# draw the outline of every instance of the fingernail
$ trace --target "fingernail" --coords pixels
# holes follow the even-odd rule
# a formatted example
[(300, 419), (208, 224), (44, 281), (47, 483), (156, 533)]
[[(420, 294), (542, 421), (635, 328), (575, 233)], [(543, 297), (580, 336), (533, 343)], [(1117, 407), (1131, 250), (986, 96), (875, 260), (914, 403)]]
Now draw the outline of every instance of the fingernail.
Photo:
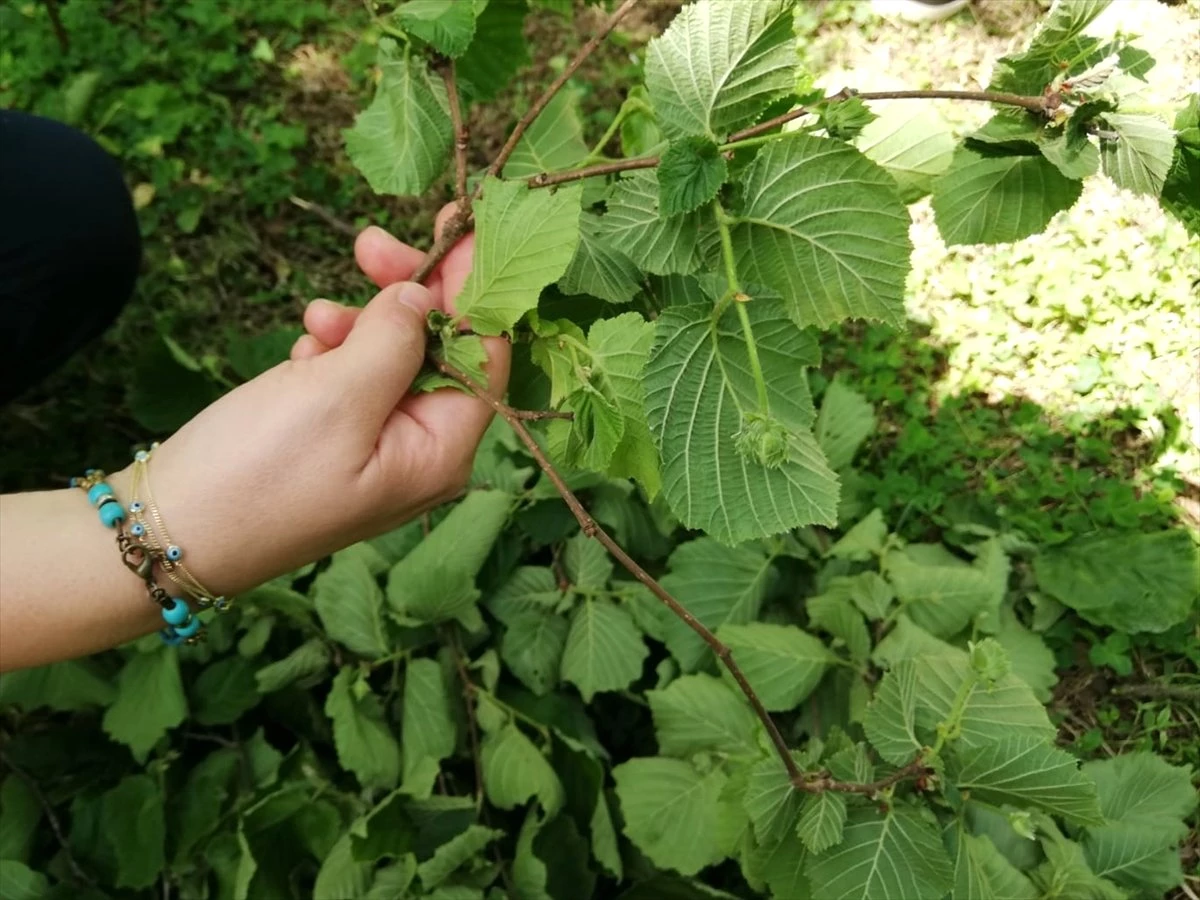
[(414, 282), (406, 282), (397, 285), (396, 297), (398, 302), (424, 312), (428, 305), (428, 290), (423, 286)]
[(337, 307), (341, 305), (333, 301), (323, 298), (316, 298), (308, 303), (308, 307), (325, 306)]

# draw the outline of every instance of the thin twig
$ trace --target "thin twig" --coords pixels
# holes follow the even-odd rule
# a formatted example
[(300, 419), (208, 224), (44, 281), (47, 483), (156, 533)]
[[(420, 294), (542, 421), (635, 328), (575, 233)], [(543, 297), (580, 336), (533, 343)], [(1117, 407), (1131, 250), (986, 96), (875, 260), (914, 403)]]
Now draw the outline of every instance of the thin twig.
[(1152, 683), (1137, 685), (1124, 685), (1113, 687), (1110, 693), (1114, 695), (1136, 699), (1176, 699), (1196, 702), (1200, 701), (1200, 685), (1190, 685), (1163, 683), (1164, 684)]
[(12, 761), (4, 752), (0, 750), (0, 761), (28, 786), (43, 809), (52, 830), (62, 850), (64, 858), (75, 876), (81, 881), (94, 887), (98, 883), (82, 869), (72, 854), (70, 845), (53, 808), (35, 779)]
[(527, 179), (526, 183), (532, 188), (539, 188), (553, 186), (580, 180), (590, 177), (608, 175), (630, 170), (656, 167), (660, 160), (658, 156), (648, 156), (620, 160), (557, 173), (540, 173)]
[[(502, 174), (504, 167), (517, 145), (522, 135), (568, 80), (623, 18), (632, 10), (639, 0), (625, 0), (621, 5), (580, 49), (559, 75), (550, 84), (519, 121), (488, 169), (488, 174), (498, 177)], [(475, 197), (479, 197), (482, 187), (482, 182), (475, 192)]]
[(455, 195), (460, 201), (467, 197), (467, 153), (469, 145), (469, 132), (462, 115), (457, 88), (455, 62), (449, 58), (440, 66), (448, 97), (452, 124), (455, 136)]
[(574, 420), (574, 413), (567, 411), (543, 410), (526, 410), (512, 409), (513, 415), (517, 418), (524, 421), (536, 421), (552, 419)]
[(314, 214), (336, 230), (351, 237), (357, 237), (359, 230), (323, 206), (295, 195), (289, 197), (290, 202), (301, 209)]
[(808, 780), (803, 786), (797, 785), (800, 790), (811, 793), (820, 793), (828, 791), (859, 794), (874, 796), (906, 779), (917, 778), (931, 774), (932, 770), (924, 761), (919, 753), (914, 760), (884, 778), (868, 783), (842, 782), (825, 776)]
[(475, 687), (466, 668), (462, 649), (455, 626), (451, 624), (446, 628), (457, 671), (462, 684), (467, 723), (468, 734), (474, 767), (476, 804), (477, 810), (482, 810), (485, 790), (480, 744), (475, 718)]
[(65, 54), (69, 52), (70, 48), (70, 43), (68, 34), (62, 22), (58, 4), (58, 0), (45, 0), (45, 2), (51, 23), (61, 50)]

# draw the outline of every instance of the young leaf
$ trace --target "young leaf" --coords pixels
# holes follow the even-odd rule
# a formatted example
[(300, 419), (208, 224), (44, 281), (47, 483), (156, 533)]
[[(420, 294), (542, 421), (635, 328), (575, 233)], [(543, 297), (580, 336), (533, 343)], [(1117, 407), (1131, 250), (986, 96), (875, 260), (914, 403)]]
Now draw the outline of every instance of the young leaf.
[(786, 461), (778, 467), (767, 466), (737, 451), (735, 436), (743, 426), (743, 412), (757, 408), (757, 391), (742, 329), (735, 310), (729, 309), (714, 323), (711, 305), (705, 303), (666, 309), (657, 321), (655, 347), (645, 371), (646, 412), (663, 460), (663, 497), (682, 523), (728, 543), (776, 534), (808, 523), (835, 524), (838, 484), (809, 430), (814, 418), (803, 365), (817, 363), (817, 349), (810, 338), (779, 312), (752, 302), (747, 310), (756, 339), (771, 415), (789, 431)]
[(785, 0), (727, 3), (716, 0), (700, 0), (684, 7), (661, 36), (651, 41), (646, 51), (646, 86), (663, 131), (672, 139), (696, 134), (715, 141), (752, 122), (768, 102), (792, 90), (796, 64), (791, 3)]
[(718, 636), (733, 652), (733, 656), (768, 711), (785, 711), (793, 709), (814, 690), (834, 657), (821, 641), (795, 626), (753, 622), (742, 625), (725, 624), (718, 631)]
[(164, 804), (162, 792), (156, 780), (150, 776), (140, 774), (127, 776), (105, 793), (102, 800), (101, 817), (102, 828), (116, 856), (117, 869), (114, 886), (138, 889), (153, 885), (164, 867)]
[(1008, 805), (1039, 809), (1053, 815), (1082, 824), (1100, 824), (1103, 820), (1097, 800), (1095, 784), (1079, 771), (1077, 758), (1035, 736), (1005, 738), (955, 755), (948, 775), (956, 787), (976, 799), (999, 806)]
[(332, 657), (327, 644), (319, 638), (312, 638), (297, 647), (284, 657), (259, 668), (255, 674), (256, 685), (259, 692), (265, 694), (279, 690), (297, 681), (325, 672)]
[(0, 707), (12, 704), (20, 706), (26, 713), (43, 707), (59, 711), (74, 711), (93, 706), (106, 706), (116, 697), (117, 691), (111, 683), (100, 675), (88, 660), (69, 660), (38, 667), (8, 672), (0, 676)]
[(476, 4), (457, 0), (407, 0), (395, 9), (393, 16), (396, 25), (409, 34), (429, 44), (440, 54), (453, 58), (459, 57), (466, 51), (474, 36), (476, 24)]
[[(773, 754), (757, 762), (750, 771), (743, 799), (743, 807), (750, 819), (754, 834), (759, 844), (772, 844), (795, 829), (804, 798), (791, 783), (787, 772), (779, 758)], [(799, 764), (804, 765), (806, 760), (796, 759)]]
[(843, 839), (843, 831), (847, 816), (847, 806), (844, 794), (831, 791), (827, 791), (817, 794), (811, 794), (805, 797), (797, 828), (797, 834), (810, 853), (819, 854), (841, 843)]
[(507, 179), (525, 179), (544, 172), (553, 172), (570, 168), (580, 163), (588, 154), (588, 148), (583, 139), (583, 127), (580, 120), (576, 95), (565, 89), (559, 91), (524, 133), (505, 166), (503, 174)]
[(514, 614), (508, 622), (500, 647), (501, 656), (514, 676), (537, 695), (543, 695), (553, 690), (559, 683), (561, 661), (570, 624), (561, 616), (545, 610), (535, 610)]
[(1082, 191), (1080, 182), (1067, 177), (1041, 155), (986, 155), (964, 147), (957, 151), (950, 169), (933, 184), (932, 205), (938, 228), (947, 245), (1013, 242), (1043, 231), (1055, 214), (1072, 206)]
[(422, 60), (399, 48), (394, 40), (384, 37), (379, 44), (380, 82), (371, 105), (358, 116), (353, 127), (345, 132), (347, 153), (375, 192), (407, 196), (422, 194), (444, 170), (453, 140), (453, 129), (449, 113), (449, 103), (444, 84), (432, 75)]
[(691, 273), (699, 266), (698, 244), (701, 220), (698, 213), (670, 216), (660, 215), (658, 173), (654, 170), (642, 170), (622, 177), (614, 184), (607, 202), (607, 212), (599, 220), (599, 235), (604, 238), (617, 250), (625, 254), (640, 268), (658, 275)]
[[(403, 759), (403, 781), (407, 787), (423, 772), (436, 773), (439, 762), (453, 754), (456, 741), (456, 728), (451, 712), (451, 698), (441, 666), (431, 658), (411, 659), (407, 664), (403, 700), (402, 739)], [(428, 783), (414, 788), (414, 796), (427, 796), (433, 784), (431, 777)]]
[(188, 710), (180, 674), (178, 654), (162, 646), (149, 653), (134, 652), (117, 677), (117, 697), (104, 714), (103, 729), (114, 740), (128, 745), (135, 759), (142, 763), (149, 752), (168, 730), (182, 722), (187, 715)]
[(755, 756), (758, 752), (756, 739), (757, 725), (754, 715), (742, 697), (716, 677), (704, 674), (679, 677), (664, 689), (645, 692), (653, 717), (660, 755), (688, 758), (696, 753), (707, 751), (738, 756)]
[(602, 233), (601, 219), (597, 215), (585, 212), (580, 217), (580, 239), (574, 255), (558, 284), (563, 293), (569, 295), (588, 295), (617, 304), (629, 303), (641, 288), (641, 274), (638, 268), (626, 254), (617, 249)]
[(847, 318), (875, 319), (898, 325), (904, 321), (903, 293), (912, 247), (908, 234), (910, 218), (888, 173), (854, 148), (834, 140), (797, 135), (764, 147), (746, 169), (743, 181), (744, 198), (732, 234), (739, 272), (748, 280), (761, 283), (780, 294), (791, 317), (802, 328), (813, 324), (825, 328)]
[(502, 809), (511, 809), (525, 803), (536, 796), (548, 815), (552, 816), (561, 808), (564, 798), (562, 784), (551, 765), (537, 748), (515, 723), (510, 723), (503, 728), (485, 736), (482, 747), (482, 761), (485, 786), (489, 802)]
[[(772, 557), (754, 543), (731, 548), (706, 536), (679, 545), (669, 558), (669, 574), (661, 579), (662, 586), (676, 597), (702, 624), (714, 631), (728, 624), (743, 624), (757, 620), (772, 574)], [(684, 672), (694, 672), (712, 657), (707, 645), (689, 626), (673, 615), (663, 619), (664, 641)], [(657, 598), (652, 598), (655, 604), (661, 605)]]
[(1111, 0), (1056, 0), (1051, 10), (1043, 19), (1025, 52), (999, 59), (989, 90), (1022, 94), (1039, 94), (1061, 71), (1056, 64), (1060, 60), (1067, 60), (1087, 55), (1087, 51), (1100, 43), (1097, 39), (1081, 37), (1083, 30), (1107, 8)]
[(585, 598), (576, 608), (572, 616), (561, 665), (561, 677), (577, 686), (588, 703), (597, 692), (623, 690), (641, 675), (643, 662), (649, 653), (641, 634), (629, 613), (608, 599)]
[(581, 188), (578, 184), (563, 186), (555, 190), (530, 190), (524, 183), (498, 180), (488, 177), (482, 198), (476, 205), (476, 238), (473, 267), (458, 301), (459, 312), (470, 317), (473, 329), (480, 334), (499, 334), (510, 330), (525, 313), (536, 308), (541, 289), (562, 276), (578, 245)]
[(808, 873), (814, 896), (836, 900), (878, 897), (941, 897), (952, 885), (953, 871), (936, 826), (926, 818), (927, 811), (897, 803), (882, 816), (873, 808), (855, 810), (849, 814), (841, 844), (813, 858)]
[(827, 632), (841, 641), (849, 653), (852, 660), (864, 662), (869, 658), (871, 650), (871, 640), (863, 616), (848, 599), (820, 595), (808, 598), (805, 604), (809, 617), (810, 625)]
[(400, 777), (400, 749), (385, 717), (381, 703), (356, 671), (347, 665), (335, 677), (325, 704), (325, 711), (332, 721), (334, 741), (339, 760), (344, 768), (355, 774), (364, 787), (394, 788)]
[(668, 217), (692, 212), (713, 199), (726, 179), (727, 171), (726, 160), (712, 141), (702, 137), (691, 137), (673, 141), (661, 158), (657, 172), (659, 187), (659, 208), (661, 216)]
[(701, 775), (688, 761), (657, 758), (636, 758), (615, 767), (612, 772), (625, 824), (624, 833), (656, 866), (690, 875), (723, 858), (726, 854), (718, 839), (721, 811), (720, 797), (727, 778), (718, 768)]

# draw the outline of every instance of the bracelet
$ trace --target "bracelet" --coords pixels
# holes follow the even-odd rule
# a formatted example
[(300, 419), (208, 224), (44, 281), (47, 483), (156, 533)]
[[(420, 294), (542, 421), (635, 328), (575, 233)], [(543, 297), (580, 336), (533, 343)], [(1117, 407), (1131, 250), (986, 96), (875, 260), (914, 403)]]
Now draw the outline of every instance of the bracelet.
[(108, 527), (116, 529), (116, 540), (123, 564), (144, 580), (149, 598), (159, 606), (167, 627), (158, 632), (165, 645), (176, 646), (183, 643), (193, 644), (204, 638), (204, 627), (183, 598), (172, 597), (154, 580), (154, 566), (157, 561), (161, 566), (162, 556), (150, 546), (136, 539), (123, 525), (127, 516), (126, 510), (115, 497), (112, 487), (105, 480), (105, 473), (97, 469), (88, 469), (84, 476), (70, 479), (70, 486), (85, 491), (91, 504), (97, 507), (101, 522)]
[[(183, 561), (183, 548), (171, 539), (162, 516), (154, 499), (149, 476), (149, 465), (154, 451), (159, 445), (156, 441), (149, 449), (136, 451), (134, 458), (129, 512), (132, 518), (130, 532), (149, 546), (158, 558), (159, 565), (170, 581), (197, 600), (198, 605), (203, 609), (211, 606), (220, 612), (228, 611), (232, 605), (230, 600), (207, 589), (192, 573)], [(145, 499), (140, 499), (140, 491), (144, 485)]]

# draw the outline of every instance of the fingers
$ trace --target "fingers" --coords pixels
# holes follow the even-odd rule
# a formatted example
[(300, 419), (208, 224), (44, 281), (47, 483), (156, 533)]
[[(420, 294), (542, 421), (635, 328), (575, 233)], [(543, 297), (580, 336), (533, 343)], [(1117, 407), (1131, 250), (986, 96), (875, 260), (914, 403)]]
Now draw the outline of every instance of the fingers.
[(329, 347), (310, 334), (305, 334), (296, 341), (290, 352), (290, 360), (297, 361), (314, 358), (328, 351)]
[(424, 259), (424, 253), (398, 240), (377, 226), (370, 226), (358, 235), (354, 248), (356, 261), (366, 276), (381, 288), (410, 278)]
[(346, 306), (324, 299), (318, 299), (309, 304), (304, 311), (303, 324), (308, 333), (327, 348), (340, 346), (349, 334), (362, 309)]
[(409, 282), (403, 282), (383, 289), (359, 314), (343, 344), (324, 356), (348, 399), (379, 423), (396, 407), (423, 364), (426, 339), (426, 314), (436, 306), (435, 298), (425, 287)]

